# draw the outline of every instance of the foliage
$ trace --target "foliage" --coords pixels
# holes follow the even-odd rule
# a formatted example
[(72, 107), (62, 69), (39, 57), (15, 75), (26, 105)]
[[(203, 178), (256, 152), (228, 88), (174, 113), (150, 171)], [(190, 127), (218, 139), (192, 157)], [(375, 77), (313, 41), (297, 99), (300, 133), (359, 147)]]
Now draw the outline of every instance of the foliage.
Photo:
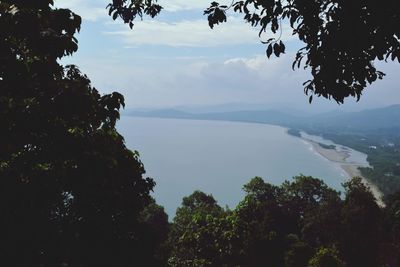
[(378, 187), (381, 192), (387, 197), (399, 191), (400, 189), (400, 159), (399, 155), (400, 151), (400, 135), (381, 134), (377, 134), (366, 132), (363, 134), (335, 134), (318, 131), (315, 134), (323, 134), (324, 138), (331, 140), (338, 144), (344, 145), (364, 153), (368, 155), (367, 159), (371, 167), (360, 167), (361, 174)]
[(327, 145), (322, 143), (318, 143), (319, 146), (325, 149), (336, 149), (336, 146), (334, 145)]
[(300, 241), (296, 235), (289, 235), (287, 239), (290, 243), (289, 247), (285, 254), (284, 261), (285, 262), (284, 266), (289, 267), (305, 267), (313, 254), (313, 250), (310, 246), (310, 245), (304, 242)]
[[(320, 180), (312, 177), (300, 175), (280, 186), (276, 186), (266, 183), (259, 177), (254, 178), (244, 186), (245, 197), (232, 212), (223, 210), (210, 195), (197, 191), (183, 201), (182, 207), (179, 207), (170, 232), (170, 240), (172, 251), (169, 262), (171, 266), (318, 266), (344, 267), (373, 266), (387, 266), (391, 262), (398, 262), (399, 256), (395, 241), (390, 237), (390, 233), (398, 233), (397, 225), (398, 201), (394, 199), (393, 204), (387, 211), (386, 223), (392, 229), (386, 234), (382, 235), (383, 212), (377, 205), (372, 194), (359, 178), (354, 178), (345, 184), (345, 199), (340, 199), (339, 193), (329, 188)], [(393, 251), (385, 251), (385, 247), (391, 247)]]
[(291, 128), (290, 127), (287, 131), (287, 134), (291, 135), (295, 137), (301, 137), (301, 131), (297, 129)]
[(222, 266), (222, 262), (230, 252), (230, 248), (225, 246), (231, 228), (230, 221), (228, 216), (229, 212), (224, 210), (220, 207), (212, 196), (196, 190), (192, 195), (184, 198), (182, 203), (182, 207), (178, 208), (170, 234), (170, 243), (173, 244), (169, 264), (172, 266)]
[[(262, 42), (267, 46), (266, 53), (269, 58), (273, 54), (278, 57), (286, 51), (285, 46), (281, 39), (283, 29), (282, 25), (290, 25), (292, 34), (297, 36), (304, 45), (297, 53), (292, 65), (293, 69), (303, 66), (310, 69), (313, 78), (303, 83), (306, 95), (311, 94), (309, 99), (311, 103), (313, 95), (332, 98), (339, 103), (343, 103), (344, 99), (349, 96), (355, 97), (359, 100), (365, 87), (379, 79), (383, 78), (385, 74), (375, 68), (374, 61), (390, 59), (400, 61), (400, 32), (398, 26), (400, 22), (400, 7), (396, 0), (387, 0), (384, 4), (374, 1), (356, 0), (350, 1), (330, 0), (305, 1), (301, 0), (235, 0), (229, 7), (213, 1), (204, 12), (211, 28), (227, 20), (227, 11), (233, 8), (233, 12), (243, 14), (243, 19), (252, 26), (258, 28), (260, 39), (267, 35), (268, 39)], [(115, 0), (109, 6), (110, 15), (115, 19), (119, 16), (132, 27), (133, 21), (138, 15), (147, 14), (153, 17), (161, 11), (161, 7), (157, 4), (156, 0)]]
[(344, 184), (346, 192), (346, 196), (343, 207), (341, 211), (341, 217), (343, 228), (343, 235), (341, 243), (342, 249), (342, 253), (346, 262), (351, 266), (378, 266), (379, 248), (381, 237), (382, 213), (377, 204), (373, 195), (363, 183), (361, 179), (356, 177)]
[(120, 17), (125, 23), (129, 24), (129, 27), (132, 29), (134, 25), (134, 21), (138, 16), (141, 20), (143, 17), (143, 15), (147, 15), (153, 18), (159, 14), (163, 7), (157, 4), (157, 0), (138, 0), (140, 1), (113, 0), (113, 2), (108, 4), (109, 15), (115, 20)]
[(338, 251), (336, 247), (328, 248), (322, 247), (318, 249), (317, 253), (313, 256), (309, 262), (309, 266), (312, 267), (343, 267), (345, 266), (344, 262), (340, 259), (340, 256)]
[(163, 207), (157, 204), (155, 200), (151, 198), (151, 202), (143, 210), (140, 215), (140, 222), (142, 231), (138, 234), (143, 235), (139, 238), (141, 241), (141, 253), (147, 253), (147, 255), (142, 255), (146, 260), (146, 266), (159, 267), (166, 266), (170, 249), (168, 242), (168, 235), (170, 231), (170, 224), (168, 221), (168, 216), (165, 212)]
[(384, 228), (387, 232), (386, 233), (388, 237), (391, 241), (397, 245), (400, 245), (400, 192), (396, 192), (398, 193), (392, 195), (388, 197), (387, 203), (387, 207), (385, 210), (385, 218), (384, 216), (385, 221)]
[(279, 208), (279, 201), (282, 191), (277, 187), (266, 183), (259, 177), (254, 177), (248, 184), (244, 185), (244, 190), (246, 194), (245, 198), (238, 205), (234, 213), (237, 217), (236, 230), (237, 234), (240, 238), (241, 242), (240, 246), (236, 250), (241, 253), (238, 255), (242, 266), (262, 266), (262, 262), (268, 262), (272, 265), (280, 267), (283, 263), (283, 253), (285, 246), (285, 234), (293, 228), (293, 223), (292, 218)]
[(0, 219), (0, 264), (6, 266), (121, 266), (132, 266), (133, 262), (146, 262), (148, 253), (140, 245), (145, 229), (140, 221), (140, 213), (150, 200), (149, 193), (155, 184), (152, 179), (142, 177), (145, 171), (137, 153), (126, 149), (122, 136), (115, 129), (120, 107), (125, 105), (123, 97), (117, 93), (102, 96), (91, 85), (89, 79), (74, 66), (63, 67), (57, 61), (64, 56), (70, 55), (77, 50), (77, 41), (74, 35), (80, 28), (81, 18), (67, 9), (53, 9), (51, 0), (30, 1), (10, 0), (0, 2), (0, 125), (0, 211), (2, 215)]

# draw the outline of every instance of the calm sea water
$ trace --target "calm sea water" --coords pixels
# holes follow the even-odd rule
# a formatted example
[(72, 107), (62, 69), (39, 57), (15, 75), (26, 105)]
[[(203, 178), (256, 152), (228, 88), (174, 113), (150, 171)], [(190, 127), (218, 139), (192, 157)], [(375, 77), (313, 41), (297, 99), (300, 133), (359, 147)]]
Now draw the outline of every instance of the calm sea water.
[(120, 132), (124, 136), (128, 148), (139, 151), (149, 177), (153, 177), (157, 184), (153, 194), (159, 204), (163, 205), (170, 217), (174, 216), (176, 208), (180, 205), (183, 197), (189, 195), (195, 190), (201, 190), (214, 196), (221, 206), (229, 205), (233, 209), (243, 197), (242, 186), (255, 176), (261, 176), (266, 181), (273, 184), (280, 184), (285, 180), (299, 174), (309, 175), (323, 179), (327, 184), (339, 190), (346, 176), (340, 166), (329, 161), (313, 151), (311, 145), (301, 139), (288, 135), (284, 128), (270, 125), (234, 122), (185, 120), (129, 117), (123, 116), (117, 126)]

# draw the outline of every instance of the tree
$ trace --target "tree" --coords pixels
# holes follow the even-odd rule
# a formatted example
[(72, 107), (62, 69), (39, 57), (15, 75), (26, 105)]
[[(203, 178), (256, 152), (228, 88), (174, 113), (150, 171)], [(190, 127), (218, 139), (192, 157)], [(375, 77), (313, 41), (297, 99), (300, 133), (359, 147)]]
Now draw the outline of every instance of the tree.
[(386, 234), (391, 240), (394, 243), (398, 246), (400, 246), (400, 192), (398, 192), (392, 195), (391, 195), (387, 198), (385, 210), (385, 214), (384, 218)]
[(167, 241), (170, 230), (170, 224), (168, 221), (168, 216), (165, 212), (163, 207), (157, 204), (153, 198), (150, 204), (146, 206), (140, 215), (140, 220), (142, 228), (140, 240), (143, 253), (147, 253), (144, 258), (146, 259), (146, 266), (156, 267), (160, 267), (167, 266), (168, 257), (170, 252), (170, 245)]
[(330, 248), (320, 247), (322, 248), (319, 248), (315, 255), (310, 259), (309, 264), (310, 267), (344, 267), (345, 263), (340, 258), (338, 250), (334, 247)]
[(368, 187), (363, 184), (361, 178), (356, 177), (343, 184), (346, 192), (346, 196), (341, 213), (341, 218), (343, 229), (341, 244), (341, 252), (346, 263), (350, 266), (378, 266), (379, 245), (382, 241), (381, 229), (382, 221), (382, 213), (378, 206), (374, 197)]
[(241, 240), (240, 245), (236, 250), (241, 252), (239, 260), (242, 266), (265, 266), (266, 261), (272, 266), (282, 266), (284, 257), (285, 245), (285, 236), (294, 228), (292, 218), (288, 217), (282, 210), (280, 201), (282, 192), (279, 187), (266, 183), (259, 177), (255, 177), (243, 187), (246, 194), (245, 197), (239, 204), (234, 211), (236, 216), (235, 231)]
[(314, 251), (310, 245), (298, 239), (299, 238), (295, 235), (289, 235), (288, 238), (289, 246), (285, 254), (285, 267), (307, 267), (309, 261), (312, 256)]
[(229, 248), (225, 247), (225, 243), (224, 239), (229, 235), (227, 224), (230, 221), (226, 219), (227, 212), (220, 207), (212, 196), (196, 190), (194, 193), (183, 199), (182, 206), (178, 208), (173, 223), (170, 235), (170, 243), (173, 247), (169, 261), (170, 266), (223, 266), (226, 254), (229, 253)]
[(381, 253), (380, 257), (386, 264), (386, 266), (398, 266), (400, 263), (400, 192), (398, 192), (392, 195), (391, 195), (386, 198), (386, 206), (384, 209), (384, 217), (383, 228), (385, 236), (386, 243), (381, 245), (380, 249)]
[(316, 249), (322, 244), (330, 245), (339, 242), (341, 201), (339, 193), (331, 189), (320, 180), (312, 177), (300, 175), (278, 187), (264, 182), (261, 177), (256, 177), (244, 186), (246, 195), (234, 211), (236, 218), (234, 231), (241, 241), (241, 246), (237, 247), (235, 251), (241, 251), (238, 263), (242, 266), (264, 266), (267, 261), (272, 266), (306, 266)]
[(309, 244), (315, 247), (323, 245), (329, 245), (336, 242), (337, 238), (341, 231), (340, 222), (340, 213), (342, 206), (339, 192), (328, 187), (322, 180), (308, 176), (300, 175), (293, 178), (291, 182), (287, 181), (282, 186), (284, 191), (282, 203), (286, 213), (291, 215), (292, 221), (296, 222), (292, 232), (299, 235)]
[[(204, 12), (211, 28), (227, 20), (226, 12), (231, 9), (237, 13), (244, 14), (243, 19), (254, 27), (258, 27), (260, 39), (267, 39), (261, 42), (267, 45), (266, 53), (269, 58), (274, 53), (277, 57), (285, 51), (285, 46), (281, 39), (282, 33), (282, 24), (289, 24), (292, 32), (305, 45), (297, 52), (293, 65), (293, 69), (303, 66), (310, 69), (313, 79), (304, 82), (304, 90), (306, 94), (310, 94), (310, 103), (313, 95), (320, 96), (334, 100), (339, 103), (343, 103), (344, 99), (350, 96), (355, 97), (359, 100), (365, 87), (385, 75), (374, 66), (374, 61), (391, 59), (400, 61), (400, 7), (397, 0), (388, 0), (383, 3), (371, 0), (318, 0), (314, 1), (292, 0), (241, 0), (235, 1), (229, 6), (213, 2)], [(157, 0), (114, 0), (108, 5), (109, 13), (114, 20), (119, 17), (132, 28), (135, 18), (145, 15), (156, 16), (163, 8), (157, 4)]]
[[(169, 242), (172, 249), (169, 261), (170, 266), (278, 266), (321, 267), (398, 266), (399, 252), (397, 238), (398, 196), (394, 196), (390, 202), (391, 206), (386, 208), (386, 221), (383, 225), (382, 212), (368, 188), (362, 182), (361, 178), (354, 178), (344, 184), (345, 192), (345, 199), (339, 198), (339, 193), (328, 187), (320, 179), (301, 175), (276, 187), (265, 182), (259, 177), (252, 178), (244, 187), (246, 195), (234, 210), (223, 210), (211, 195), (196, 191), (188, 197), (184, 198), (182, 206), (178, 210), (171, 227)], [(382, 225), (386, 226), (386, 236), (381, 234)]]
[(123, 97), (117, 93), (101, 96), (85, 75), (81, 74), (76, 66), (62, 67), (57, 60), (73, 53), (78, 49), (74, 35), (80, 28), (81, 18), (69, 10), (52, 8), (53, 0), (26, 1), (20, 0), (0, 1), (0, 125), (0, 236), (0, 265), (17, 266), (132, 266), (147, 261), (140, 245), (144, 230), (140, 221), (140, 213), (150, 200), (149, 193), (154, 185), (153, 179), (143, 177), (145, 171), (138, 154), (127, 149), (123, 138), (115, 129), (120, 107), (125, 105)]

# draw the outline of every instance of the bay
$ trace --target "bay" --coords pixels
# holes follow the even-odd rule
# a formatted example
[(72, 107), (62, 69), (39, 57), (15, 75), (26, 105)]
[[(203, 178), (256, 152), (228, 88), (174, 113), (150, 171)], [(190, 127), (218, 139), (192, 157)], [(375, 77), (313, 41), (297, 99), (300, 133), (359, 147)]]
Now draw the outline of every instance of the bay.
[(244, 196), (242, 186), (255, 176), (260, 176), (267, 182), (278, 185), (294, 176), (301, 174), (314, 176), (322, 179), (330, 186), (341, 191), (341, 183), (345, 181), (346, 175), (339, 165), (328, 160), (314, 151), (311, 144), (302, 139), (287, 134), (285, 128), (273, 125), (237, 122), (172, 119), (144, 118), (122, 116), (117, 126), (118, 130), (124, 137), (128, 148), (139, 151), (143, 163), (147, 172), (146, 175), (154, 178), (157, 184), (154, 190), (153, 195), (159, 204), (163, 206), (170, 217), (174, 216), (176, 209), (181, 203), (183, 197), (191, 194), (195, 190), (200, 190), (213, 195), (221, 206), (228, 206), (233, 209)]

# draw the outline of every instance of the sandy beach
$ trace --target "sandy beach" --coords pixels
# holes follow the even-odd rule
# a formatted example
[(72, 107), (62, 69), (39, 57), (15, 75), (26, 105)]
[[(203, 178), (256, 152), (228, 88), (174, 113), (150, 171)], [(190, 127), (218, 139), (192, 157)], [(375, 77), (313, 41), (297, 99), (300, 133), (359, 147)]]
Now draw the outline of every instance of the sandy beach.
[(313, 150), (330, 161), (334, 162), (340, 165), (343, 170), (347, 173), (349, 177), (361, 177), (365, 185), (368, 186), (375, 197), (378, 205), (383, 206), (385, 205), (382, 199), (383, 195), (381, 191), (373, 184), (366, 179), (366, 178), (362, 176), (360, 171), (358, 168), (362, 166), (353, 163), (349, 163), (346, 159), (350, 156), (349, 152), (341, 150), (339, 151), (335, 149), (330, 149), (324, 148), (318, 143), (308, 139), (303, 139), (312, 144)]

